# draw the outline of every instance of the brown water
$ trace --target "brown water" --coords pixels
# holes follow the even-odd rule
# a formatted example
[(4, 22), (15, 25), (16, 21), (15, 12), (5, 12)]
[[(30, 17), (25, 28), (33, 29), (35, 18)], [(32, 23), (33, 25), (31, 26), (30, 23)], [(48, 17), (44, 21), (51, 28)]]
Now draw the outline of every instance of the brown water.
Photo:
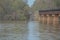
[(58, 24), (43, 24), (37, 21), (31, 21), (27, 22), (21, 21), (22, 22), (17, 21), (19, 22), (2, 22), (4, 23), (0, 22), (0, 40), (60, 40), (60, 25)]

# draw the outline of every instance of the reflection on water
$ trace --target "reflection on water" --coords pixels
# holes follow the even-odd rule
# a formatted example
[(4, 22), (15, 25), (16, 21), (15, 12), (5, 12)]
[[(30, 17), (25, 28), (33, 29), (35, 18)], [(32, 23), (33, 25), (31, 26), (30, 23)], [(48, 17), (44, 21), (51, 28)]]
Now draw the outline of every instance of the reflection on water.
[(28, 40), (40, 40), (39, 35), (40, 37), (39, 32), (39, 24), (36, 22), (31, 21), (31, 22), (28, 23), (28, 27), (29, 31)]
[(23, 21), (24, 22), (9, 22), (11, 23), (7, 22), (2, 22), (4, 23), (0, 22), (0, 40), (60, 40), (60, 26), (58, 22), (58, 24), (54, 23), (56, 24), (43, 24), (39, 22), (35, 21), (29, 21), (28, 23)]

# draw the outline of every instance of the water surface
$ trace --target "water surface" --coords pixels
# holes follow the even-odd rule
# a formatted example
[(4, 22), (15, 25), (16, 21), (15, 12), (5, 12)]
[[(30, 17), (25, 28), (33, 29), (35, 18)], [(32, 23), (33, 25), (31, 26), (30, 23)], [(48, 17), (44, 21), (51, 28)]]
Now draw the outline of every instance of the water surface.
[(0, 40), (60, 40), (60, 25), (58, 24), (48, 24), (50, 25), (46, 24), (43, 24), (37, 21), (31, 21), (27, 22), (23, 21), (20, 21), (16, 22), (0, 22)]

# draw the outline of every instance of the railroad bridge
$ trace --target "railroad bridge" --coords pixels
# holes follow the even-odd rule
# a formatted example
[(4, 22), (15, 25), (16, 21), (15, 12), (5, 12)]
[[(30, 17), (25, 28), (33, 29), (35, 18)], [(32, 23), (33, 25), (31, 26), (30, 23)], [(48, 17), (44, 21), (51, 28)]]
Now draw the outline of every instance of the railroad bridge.
[(46, 24), (54, 23), (54, 24), (59, 22), (60, 20), (60, 9), (53, 9), (51, 10), (41, 10), (37, 11), (34, 13), (35, 19), (36, 20), (38, 20), (43, 23), (48, 23)]

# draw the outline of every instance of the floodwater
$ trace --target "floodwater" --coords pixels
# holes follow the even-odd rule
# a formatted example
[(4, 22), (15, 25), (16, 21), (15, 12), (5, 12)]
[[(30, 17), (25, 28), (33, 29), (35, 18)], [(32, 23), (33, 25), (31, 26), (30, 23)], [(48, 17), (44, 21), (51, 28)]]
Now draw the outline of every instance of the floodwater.
[(60, 40), (60, 25), (58, 24), (48, 24), (50, 25), (46, 24), (43, 24), (37, 21), (31, 21), (27, 22), (23, 21), (20, 21), (16, 22), (0, 22), (0, 40)]

